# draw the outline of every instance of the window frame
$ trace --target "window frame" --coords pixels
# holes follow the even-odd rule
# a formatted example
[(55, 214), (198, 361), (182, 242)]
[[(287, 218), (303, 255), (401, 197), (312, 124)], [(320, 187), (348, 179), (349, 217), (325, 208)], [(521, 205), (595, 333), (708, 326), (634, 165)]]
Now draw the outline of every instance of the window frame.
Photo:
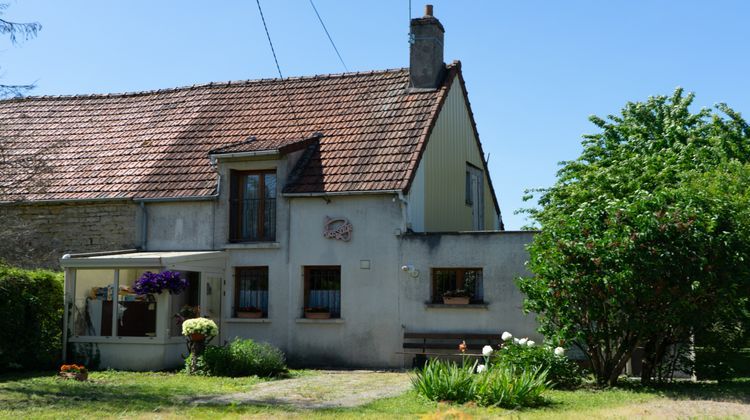
[[(269, 266), (234, 266), (234, 304), (232, 310), (232, 314), (233, 318), (237, 318), (237, 313), (240, 307), (240, 283), (241, 279), (240, 270), (260, 270), (265, 272), (265, 279), (266, 291), (269, 295), (269, 306), (270, 304), (270, 289)], [(269, 308), (265, 308), (260, 318), (268, 319), (269, 315)]]
[[(482, 289), (484, 288), (484, 271), (483, 267), (431, 267), (431, 285), (430, 302), (433, 304), (443, 304), (442, 295), (437, 296), (437, 273), (440, 271), (454, 271), (456, 274), (456, 289), (462, 289), (465, 283), (465, 273), (468, 271), (479, 271), (482, 281)], [(472, 291), (473, 295), (470, 299), (470, 304), (482, 304), (486, 303), (484, 299), (484, 290), (481, 291), (481, 299), (476, 299), (478, 285), (475, 285), (475, 290)]]
[(342, 286), (341, 265), (307, 265), (303, 267), (303, 305), (302, 309), (304, 317), (305, 308), (310, 307), (309, 298), (311, 275), (311, 271), (316, 270), (338, 270), (339, 310), (337, 314), (331, 313), (331, 319), (337, 319), (341, 318), (341, 292)]
[[(276, 179), (276, 196), (273, 198), (276, 202), (278, 198), (278, 177), (276, 169), (254, 170), (230, 170), (229, 223), (229, 243), (236, 243), (269, 242), (274, 242), (276, 239), (277, 228), (276, 224), (277, 220), (274, 214), (273, 236), (266, 238), (265, 225), (265, 213), (266, 198), (265, 175), (274, 175)], [(259, 200), (257, 220), (258, 226), (258, 234), (257, 239), (251, 239), (245, 240), (242, 236), (243, 225), (242, 220), (242, 216), (245, 208), (244, 187), (246, 178), (253, 175), (258, 175), (259, 179)], [(235, 201), (237, 205), (233, 205)]]

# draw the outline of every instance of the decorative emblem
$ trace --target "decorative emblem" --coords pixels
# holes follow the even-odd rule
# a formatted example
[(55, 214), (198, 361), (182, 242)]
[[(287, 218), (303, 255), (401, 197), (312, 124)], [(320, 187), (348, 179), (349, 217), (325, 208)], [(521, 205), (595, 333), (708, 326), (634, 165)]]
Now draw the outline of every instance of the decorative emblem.
[(352, 224), (345, 218), (332, 218), (327, 216), (324, 225), (323, 236), (330, 239), (338, 239), (346, 242), (350, 241), (353, 229)]

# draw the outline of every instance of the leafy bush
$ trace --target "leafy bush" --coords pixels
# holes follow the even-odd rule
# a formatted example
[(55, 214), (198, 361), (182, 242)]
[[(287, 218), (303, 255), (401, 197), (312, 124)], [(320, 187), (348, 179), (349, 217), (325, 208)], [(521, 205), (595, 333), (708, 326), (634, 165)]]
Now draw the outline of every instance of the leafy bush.
[(0, 264), (0, 371), (10, 368), (45, 369), (58, 366), (62, 346), (63, 288), (63, 277), (61, 273), (39, 270), (24, 270), (10, 267)]
[(412, 378), (412, 382), (418, 394), (433, 401), (450, 401), (458, 403), (473, 401), (482, 406), (516, 407), (540, 405), (543, 401), (542, 394), (547, 390), (548, 386), (546, 379), (547, 372), (539, 369), (527, 370), (499, 365), (488, 365), (479, 370), (477, 364), (465, 365), (460, 366), (453, 362), (433, 359), (428, 361), (422, 371), (417, 371)]
[(528, 371), (543, 370), (547, 372), (547, 377), (552, 387), (567, 389), (578, 387), (582, 380), (582, 373), (578, 366), (563, 354), (557, 355), (554, 350), (546, 347), (523, 345), (508, 340), (499, 350), (494, 353), (494, 363), (507, 367)]
[(485, 372), (478, 374), (475, 383), (475, 398), (478, 404), (484, 406), (519, 407), (527, 407), (539, 405), (544, 402), (542, 394), (548, 389), (547, 372), (540, 369), (521, 369), (509, 366), (496, 365), (488, 368)]
[(437, 359), (430, 359), (425, 365), (422, 371), (417, 371), (412, 381), (417, 393), (433, 401), (451, 401), (459, 403), (467, 402), (473, 399), (475, 395), (474, 388), (475, 384), (474, 375), (475, 365), (465, 366), (460, 366), (453, 362), (448, 362)]
[[(198, 357), (196, 373), (213, 376), (226, 376), (235, 377), (256, 375), (262, 377), (268, 377), (281, 375), (287, 371), (284, 354), (279, 349), (268, 343), (257, 343), (250, 339), (241, 339), (237, 338), (226, 346), (207, 346), (202, 356)], [(190, 367), (191, 357), (187, 357), (185, 364), (187, 370)]]

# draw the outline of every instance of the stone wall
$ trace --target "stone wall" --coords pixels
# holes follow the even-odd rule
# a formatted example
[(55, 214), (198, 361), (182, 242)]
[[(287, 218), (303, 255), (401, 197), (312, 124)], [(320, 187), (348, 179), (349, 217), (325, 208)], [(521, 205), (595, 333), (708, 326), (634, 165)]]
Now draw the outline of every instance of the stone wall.
[(120, 202), (80, 202), (53, 204), (0, 205), (0, 258), (13, 265), (28, 267), (60, 268), (58, 260), (63, 254), (134, 248), (139, 242), (139, 209), (135, 203), (122, 201)]

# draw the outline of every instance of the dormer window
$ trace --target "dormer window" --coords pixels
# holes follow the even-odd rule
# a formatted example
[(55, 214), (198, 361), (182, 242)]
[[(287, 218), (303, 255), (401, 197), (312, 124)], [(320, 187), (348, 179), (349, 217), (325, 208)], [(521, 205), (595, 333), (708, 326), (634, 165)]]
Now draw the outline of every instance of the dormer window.
[(230, 242), (251, 242), (274, 241), (276, 232), (276, 205), (277, 187), (275, 171), (232, 171), (230, 187), (230, 229), (229, 238)]

